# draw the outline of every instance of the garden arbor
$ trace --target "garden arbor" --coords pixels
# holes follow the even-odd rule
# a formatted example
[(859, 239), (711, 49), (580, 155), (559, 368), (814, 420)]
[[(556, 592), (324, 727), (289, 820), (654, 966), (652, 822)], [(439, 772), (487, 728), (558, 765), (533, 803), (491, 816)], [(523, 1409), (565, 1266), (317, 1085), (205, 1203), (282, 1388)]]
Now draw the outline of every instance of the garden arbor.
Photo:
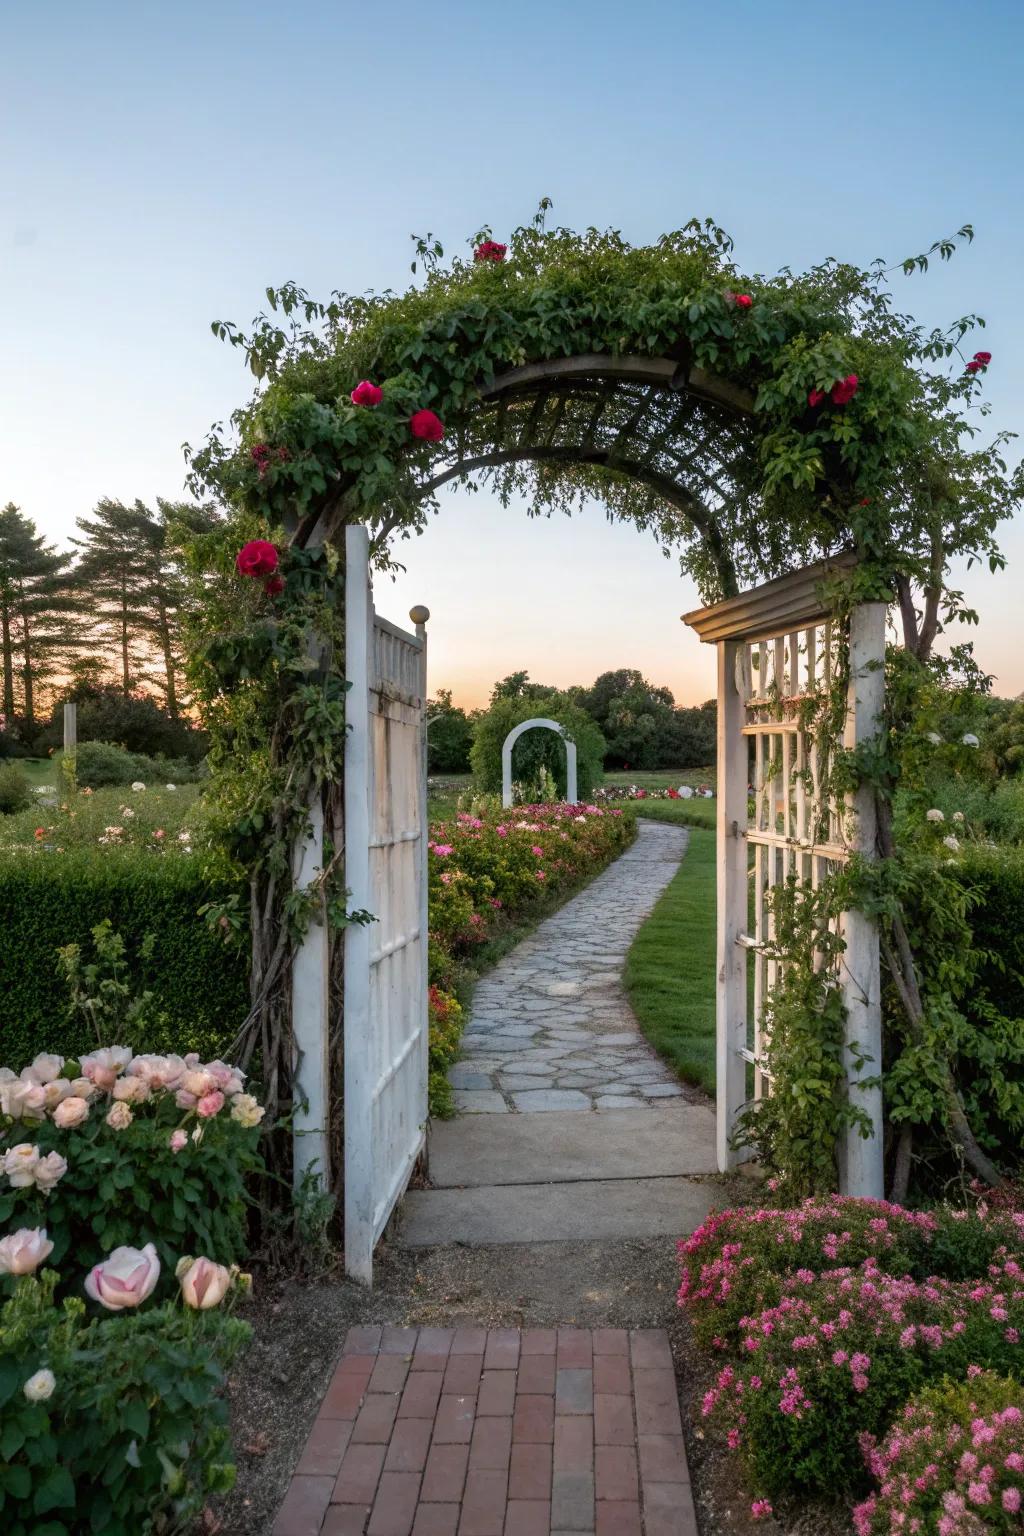
[(564, 727), (555, 721), (543, 718), (531, 718), (515, 726), (507, 735), (502, 746), (502, 807), (509, 807), (513, 804), (512, 755), (515, 744), (526, 731), (537, 728), (550, 729), (563, 739), (566, 751), (566, 801), (570, 804), (578, 804), (577, 783), (577, 756), (576, 745), (567, 735)]
[[(755, 587), (844, 550), (857, 556), (827, 588), (807, 575), (804, 606), (722, 636), (720, 706), (730, 731), (723, 744), (730, 812), (773, 895), (746, 939), (765, 950), (758, 998), (783, 997), (790, 1024), (809, 1037), (820, 1027), (823, 1061), (832, 1062), (835, 1008), (802, 1005), (786, 978), (841, 975), (844, 956), (865, 952), (870, 893), (838, 892), (834, 836), (810, 830), (806, 818), (843, 819), (859, 809), (859, 852), (872, 852), (869, 804), (891, 795), (893, 772), (861, 749), (860, 726), (878, 716), (878, 616), (897, 598), (910, 649), (928, 655), (951, 551), (995, 555), (992, 530), (1016, 499), (995, 450), (964, 450), (962, 416), (988, 365), (980, 352), (959, 379), (930, 367), (955, 352), (967, 327), (928, 337), (892, 311), (884, 273), (828, 263), (808, 274), (742, 278), (730, 261), (728, 239), (709, 221), (632, 249), (616, 233), (544, 231), (542, 217), (505, 246), (482, 238), (471, 260), (441, 271), (427, 241), (428, 281), (403, 295), (342, 297), (320, 306), (292, 286), (269, 292), (274, 315), (261, 317), (249, 337), (219, 323), (214, 330), (245, 350), (262, 390), (236, 418), (238, 445), (214, 437), (192, 458), (194, 490), (214, 488), (239, 508), (236, 535), (274, 534), (282, 566), (239, 617), (232, 549), (221, 546), (226, 590), (206, 653), (217, 698), (238, 693), (237, 713), (225, 709), (220, 774), (245, 778), (262, 722), (262, 772), (251, 778), (233, 834), (250, 871), (254, 1003), (241, 1038), (287, 1102), (294, 1073), (289, 977), (319, 925), (321, 1018), (333, 1017), (341, 992), (342, 957), (381, 916), (357, 904), (368, 850), (338, 791), (346, 748), (345, 679), (361, 711), (362, 687), (346, 662), (345, 573), (353, 527), (364, 528), (369, 565), (388, 566), (393, 540), (424, 528), (444, 484), (487, 478), (501, 499), (526, 490), (536, 511), (565, 510), (589, 495), (679, 550), (708, 605), (770, 601)], [(817, 1148), (819, 1158), (796, 1171), (804, 1184), (831, 1179), (837, 1146), (847, 1183), (861, 1185), (848, 1129), (876, 1129), (874, 1090), (854, 1085), (854, 1114), (843, 1083), (827, 1073), (812, 1094), (775, 1080), (773, 1096), (800, 1124), (789, 1148)], [(821, 930), (827, 966), (770, 925), (795, 888), (809, 910), (833, 902)], [(868, 1036), (857, 1010), (877, 1003), (856, 962), (864, 995), (843, 985), (846, 1075)], [(724, 1146), (739, 1091), (740, 1014), (728, 1015)], [(341, 1100), (342, 1052), (336, 1043), (299, 1061), (327, 1061), (324, 1114)], [(743, 783), (747, 740), (762, 754), (755, 823), (748, 822)], [(757, 1071), (784, 1074), (777, 1016)], [(911, 1025), (921, 1025), (913, 958), (900, 960)], [(727, 900), (738, 931), (740, 856), (730, 844)], [(742, 650), (765, 667), (736, 689), (735, 658)], [(323, 1148), (334, 1184), (341, 1144), (325, 1125)], [(831, 624), (833, 672), (820, 672), (824, 625)], [(829, 771), (814, 790), (810, 738)], [(924, 621), (916, 629), (913, 583), (925, 590)], [(855, 698), (853, 741), (847, 723), (847, 672)], [(317, 838), (322, 817), (323, 852), (293, 860)], [(734, 944), (722, 958), (736, 997)], [(418, 991), (414, 1007), (425, 1011), (425, 975), (416, 970)], [(859, 670), (864, 624), (872, 660)], [(400, 1186), (400, 1159), (382, 1188)], [(863, 858), (846, 862), (863, 879)]]

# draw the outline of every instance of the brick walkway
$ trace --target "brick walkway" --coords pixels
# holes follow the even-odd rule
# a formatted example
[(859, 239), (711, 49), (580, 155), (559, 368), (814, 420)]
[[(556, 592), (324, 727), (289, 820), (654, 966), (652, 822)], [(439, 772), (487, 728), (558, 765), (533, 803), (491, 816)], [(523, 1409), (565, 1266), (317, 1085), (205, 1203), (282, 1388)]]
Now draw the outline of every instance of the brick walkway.
[(358, 1328), (351, 1332), (273, 1529), (273, 1536), (577, 1536), (697, 1536), (672, 1360), (666, 1334), (659, 1330)]

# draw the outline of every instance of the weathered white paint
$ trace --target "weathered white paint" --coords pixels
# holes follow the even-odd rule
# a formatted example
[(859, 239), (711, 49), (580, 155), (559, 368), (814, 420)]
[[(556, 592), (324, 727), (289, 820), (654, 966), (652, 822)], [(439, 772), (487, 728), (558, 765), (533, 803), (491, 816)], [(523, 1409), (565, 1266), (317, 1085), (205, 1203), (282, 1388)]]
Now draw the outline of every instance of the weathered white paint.
[[(846, 1013), (844, 1049), (850, 1103), (865, 1111), (873, 1133), (867, 1138), (856, 1125), (847, 1129), (840, 1162), (842, 1192), (856, 1196), (881, 1199), (884, 1195), (882, 1088), (882, 1015), (880, 991), (879, 935), (876, 923), (862, 911), (852, 910), (844, 915), (845, 954), (843, 958), (842, 983)], [(882, 602), (856, 606), (850, 617), (850, 671), (845, 746), (852, 749), (876, 738), (880, 730), (884, 701), (884, 669), (886, 606)], [(874, 794), (870, 785), (863, 785), (853, 794), (848, 810), (848, 840), (850, 848), (865, 859), (877, 858), (876, 839), (877, 830)]]
[[(328, 1026), (328, 936), (321, 897), (317, 902), (313, 919), (293, 959), (291, 980), (293, 1052), (293, 1180), (297, 1189), (309, 1175), (321, 1189), (330, 1188)], [(323, 855), (323, 806), (319, 790), (311, 797), (308, 834), (295, 851), (294, 883), (297, 890), (309, 889), (321, 875)]]
[[(717, 1007), (718, 1159), (723, 1172), (739, 1159), (729, 1145), (747, 1094), (747, 1070), (753, 1068), (753, 1100), (772, 1090), (764, 1062), (768, 1010), (779, 967), (766, 951), (773, 938), (772, 890), (791, 877), (814, 890), (852, 852), (874, 857), (876, 828), (871, 790), (860, 790), (848, 806), (828, 801), (823, 791), (832, 746), (818, 743), (799, 721), (799, 699), (832, 684), (836, 662), (835, 635), (820, 598), (821, 581), (833, 568), (826, 562), (684, 617), (705, 641), (718, 644), (718, 890)], [(882, 1099), (880, 1085), (867, 1086), (882, 1060), (878, 928), (864, 913), (841, 913), (836, 925), (846, 944), (837, 975), (846, 1010), (845, 1056), (850, 1099), (865, 1111), (873, 1132), (867, 1138), (854, 1128), (840, 1147), (840, 1189), (859, 1196), (883, 1194)], [(853, 746), (877, 734), (884, 700), (885, 604), (868, 604), (854, 610), (851, 622), (849, 704), (843, 744)], [(747, 1018), (748, 969), (753, 980), (753, 1017)]]
[(63, 710), (63, 749), (66, 756), (70, 757), (75, 754), (77, 746), (77, 704), (74, 700), (64, 703)]
[(345, 768), (346, 874), (349, 907), (374, 913), (372, 924), (348, 926), (345, 933), (344, 1029), (345, 1055), (345, 1249), (348, 1274), (371, 1284), (373, 1250), (424, 1148), (427, 1102), (426, 758), (425, 754), (426, 612), (417, 610), (417, 633), (412, 635), (374, 614), (365, 527), (346, 529), (346, 676), (350, 683)]
[(502, 803), (505, 808), (512, 806), (512, 753), (514, 745), (525, 732), (534, 728), (550, 729), (563, 738), (566, 747), (567, 765), (567, 785), (566, 802), (572, 804), (578, 803), (577, 784), (577, 753), (575, 744), (568, 737), (563, 726), (547, 718), (534, 718), (522, 722), (511, 730), (506, 737), (502, 749)]

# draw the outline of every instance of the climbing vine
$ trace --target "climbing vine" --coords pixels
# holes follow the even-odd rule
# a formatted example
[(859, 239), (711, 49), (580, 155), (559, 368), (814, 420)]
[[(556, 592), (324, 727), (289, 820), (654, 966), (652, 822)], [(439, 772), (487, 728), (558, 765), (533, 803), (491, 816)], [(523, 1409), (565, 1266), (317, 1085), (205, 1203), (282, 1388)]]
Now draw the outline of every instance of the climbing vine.
[[(707, 601), (840, 548), (854, 548), (860, 563), (841, 603), (877, 597), (898, 604), (907, 656), (926, 672), (942, 625), (973, 617), (947, 579), (953, 557), (1002, 563), (994, 532), (1020, 499), (1021, 474), (1007, 471), (1004, 436), (979, 445), (988, 352), (967, 353), (976, 315), (930, 331), (894, 307), (891, 280), (896, 271), (923, 271), (974, 235), (969, 226), (895, 269), (827, 261), (805, 273), (740, 273), (729, 237), (710, 219), (634, 248), (616, 231), (548, 229), (546, 199), (535, 220), (500, 242), (484, 227), (448, 265), (434, 235), (419, 238), (408, 292), (313, 299), (294, 283), (267, 290), (268, 309), (246, 330), (218, 320), (213, 333), (242, 352), (256, 384), (252, 398), (199, 448), (187, 451), (192, 489), (229, 505), (228, 525), (193, 542), (191, 559), (205, 610), (193, 636), (193, 668), (213, 737), (213, 833), (234, 859), (249, 899), (211, 919), (252, 933), (254, 998), (242, 1041), (286, 1100), (290, 1045), (286, 984), (291, 951), (318, 901), (338, 932), (349, 918), (339, 872), (344, 834), (338, 797), (344, 742), (340, 536), (346, 522), (366, 522), (378, 567), (395, 560), (395, 541), (421, 532), (437, 505), (436, 456), (456, 455), (450, 477), (473, 486), (484, 477), (502, 500), (524, 491), (534, 512), (569, 511), (592, 494), (676, 551)], [(838, 1114), (835, 1001), (807, 954), (827, 941), (829, 911), (851, 898), (883, 916), (890, 972), (918, 1054), (942, 1028), (905, 911), (911, 867), (891, 842), (891, 801), (918, 738), (906, 730), (907, 701), (899, 689), (880, 753), (834, 760), (835, 785), (870, 782), (878, 796), (883, 858), (867, 874), (854, 864), (841, 883), (810, 900), (780, 891), (777, 931), (784, 984), (774, 1000), (775, 1080), (807, 1107), (799, 1126), (786, 1127), (780, 1103), (760, 1119), (765, 1137), (790, 1164), (805, 1155), (805, 1182), (826, 1180), (821, 1149), (834, 1145)], [(613, 453), (596, 463), (587, 428), (567, 428), (557, 455), (511, 458), (494, 449), (505, 418), (480, 406), (505, 373), (539, 361), (594, 357), (664, 359), (676, 366), (668, 398), (702, 380), (713, 404), (699, 420), (693, 487), (673, 499), (656, 480), (620, 468)], [(294, 891), (294, 858), (316, 796), (325, 809), (329, 866), (311, 894)], [(832, 724), (839, 696), (805, 703)], [(910, 1104), (894, 1073), (894, 1106)], [(947, 1094), (945, 1123), (962, 1133)], [(538, 390), (528, 421), (538, 418), (545, 400)]]

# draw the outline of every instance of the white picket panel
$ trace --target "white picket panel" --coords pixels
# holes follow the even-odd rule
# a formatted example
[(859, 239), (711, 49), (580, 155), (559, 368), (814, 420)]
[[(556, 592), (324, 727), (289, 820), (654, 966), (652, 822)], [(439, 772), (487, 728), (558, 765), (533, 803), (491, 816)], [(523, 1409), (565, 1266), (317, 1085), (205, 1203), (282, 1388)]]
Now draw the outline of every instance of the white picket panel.
[(423, 624), (412, 635), (375, 614), (368, 565), (368, 540), (365, 528), (351, 525), (346, 531), (346, 676), (349, 681), (345, 774), (345, 864), (349, 907), (373, 913), (373, 923), (346, 928), (344, 992), (345, 1105), (345, 1245), (347, 1273), (371, 1284), (374, 1248), (407, 1184), (425, 1143), (428, 1072), (425, 735), (426, 637)]

